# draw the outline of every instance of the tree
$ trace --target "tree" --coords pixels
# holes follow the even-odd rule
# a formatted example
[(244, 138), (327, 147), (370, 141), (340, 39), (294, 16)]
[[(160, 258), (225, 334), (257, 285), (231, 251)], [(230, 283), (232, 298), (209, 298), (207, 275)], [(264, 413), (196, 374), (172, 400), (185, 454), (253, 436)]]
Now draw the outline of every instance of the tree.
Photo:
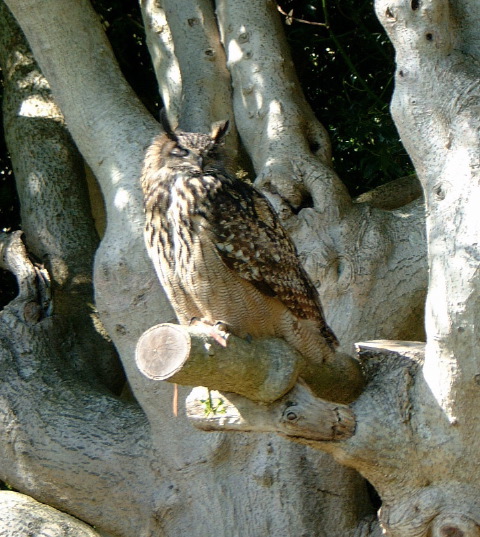
[[(4, 75), (4, 123), (20, 198), (25, 245), (19, 231), (1, 237), (1, 265), (15, 274), (20, 292), (1, 313), (1, 437), (0, 478), (24, 495), (3, 492), (2, 535), (21, 535), (25, 524), (49, 524), (58, 534), (169, 535), (380, 535), (382, 528), (390, 536), (472, 537), (480, 533), (477, 461), (479, 359), (476, 335), (478, 232), (475, 203), (478, 195), (478, 25), (480, 6), (473, 0), (376, 0), (376, 12), (396, 48), (396, 80), (391, 112), (423, 187), (424, 201), (409, 182), (395, 182), (354, 201), (332, 168), (329, 139), (301, 92), (274, 2), (217, 0), (215, 16), (211, 2), (141, 0), (148, 43), (163, 103), (184, 130), (207, 131), (212, 121), (229, 117), (233, 124), (227, 147), (234, 161), (247, 166), (237, 131), (257, 177), (256, 181), (282, 217), (314, 282), (318, 284), (328, 320), (347, 353), (362, 340), (409, 340), (358, 344), (367, 384), (349, 405), (322, 401), (301, 383), (263, 403), (257, 393), (213, 395), (214, 413), (208, 412), (208, 398), (194, 391), (186, 403), (190, 421), (171, 415), (172, 386), (144, 376), (135, 362), (136, 341), (152, 325), (173, 320), (173, 314), (157, 282), (144, 250), (142, 202), (138, 178), (143, 153), (159, 127), (123, 78), (96, 14), (86, 0), (7, 0), (7, 4), (27, 38), (33, 57), (3, 4), (0, 61)], [(365, 482), (357, 472), (370, 481), (381, 496), (382, 507), (377, 521)], [(194, 348), (200, 336), (191, 329), (175, 329)], [(122, 394), (123, 366), (134, 396)], [(423, 337), (423, 315), (426, 291), (426, 345), (414, 341)], [(225, 349), (232, 363), (240, 341)], [(66, 512), (96, 527), (92, 529), (50, 507)], [(299, 359), (283, 348), (286, 361)], [(192, 390), (180, 387), (180, 401)], [(44, 264), (33, 263), (28, 251)], [(89, 195), (97, 220), (91, 217)], [(215, 349), (214, 359), (225, 357)]]

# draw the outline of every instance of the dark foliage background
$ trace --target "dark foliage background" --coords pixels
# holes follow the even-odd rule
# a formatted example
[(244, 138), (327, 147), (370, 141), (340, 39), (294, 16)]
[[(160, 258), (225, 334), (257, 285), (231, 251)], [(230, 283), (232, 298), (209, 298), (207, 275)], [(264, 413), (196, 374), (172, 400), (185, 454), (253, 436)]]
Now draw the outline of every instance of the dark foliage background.
[[(281, 10), (288, 15), (283, 17), (297, 72), (305, 93), (318, 118), (328, 130), (332, 139), (335, 169), (354, 196), (399, 177), (413, 173), (413, 168), (408, 157), (399, 140), (398, 134), (389, 113), (389, 103), (393, 89), (394, 51), (374, 13), (373, 0), (279, 0)], [(297, 22), (297, 18), (308, 22)]]
[[(318, 118), (328, 129), (332, 139), (335, 168), (354, 196), (394, 179), (414, 172), (399, 139), (389, 113), (389, 102), (393, 88), (392, 77), (394, 69), (393, 50), (374, 14), (373, 0), (277, 0), (299, 78), (308, 99)], [(146, 46), (142, 21), (137, 0), (93, 0), (93, 5), (98, 12), (124, 75), (151, 113), (157, 116), (161, 103), (156, 91), (156, 83)], [(20, 228), (19, 206), (9, 159), (3, 137), (3, 125), (0, 125), (0, 231)], [(0, 308), (15, 296), (15, 282), (11, 275), (2, 271), (0, 275)], [(0, 101), (3, 87), (0, 85)]]
[[(2, 117), (0, 113), (0, 232), (6, 232), (20, 228), (20, 209), (11, 165), (6, 146), (4, 135), (4, 127)], [(15, 297), (18, 291), (15, 277), (9, 272), (0, 269), (0, 309)], [(0, 78), (0, 104), (3, 105), (3, 84)]]

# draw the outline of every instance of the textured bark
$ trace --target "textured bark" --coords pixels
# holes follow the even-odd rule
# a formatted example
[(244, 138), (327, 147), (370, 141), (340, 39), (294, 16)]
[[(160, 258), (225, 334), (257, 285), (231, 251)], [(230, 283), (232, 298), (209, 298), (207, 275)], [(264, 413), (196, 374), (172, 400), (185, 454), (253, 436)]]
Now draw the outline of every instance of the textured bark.
[(222, 391), (233, 391), (253, 400), (269, 403), (278, 399), (291, 389), (300, 377), (318, 397), (341, 403), (350, 403), (360, 394), (364, 385), (363, 374), (357, 361), (343, 353), (336, 353), (334, 359), (321, 363), (314, 363), (307, 360), (280, 339), (260, 339), (251, 342), (232, 336), (226, 341), (220, 336), (201, 326), (188, 328), (169, 324), (162, 324), (150, 328), (140, 337), (136, 351), (136, 364), (145, 376), (154, 380), (163, 380), (189, 386), (200, 384)]
[(68, 359), (74, 367), (99, 377), (112, 389), (119, 389), (123, 381), (123, 374), (116, 355), (107, 335), (101, 326), (93, 301), (92, 267), (94, 254), (98, 244), (98, 237), (91, 218), (83, 161), (69, 134), (62, 114), (52, 97), (49, 85), (37, 66), (14, 19), (2, 2), (0, 6), (1, 33), (0, 60), (4, 76), (3, 113), (7, 142), (15, 174), (18, 195), (21, 201), (22, 228), (29, 251), (49, 272), (51, 283), (50, 294), (55, 293), (55, 303), (48, 306), (57, 317), (69, 341)]
[[(479, 475), (478, 416), (479, 391), (478, 308), (478, 236), (480, 232), (478, 218), (480, 131), (478, 122), (479, 98), (479, 76), (478, 39), (474, 39), (473, 24), (478, 24), (478, 2), (431, 0), (425, 1), (377, 0), (376, 9), (397, 50), (396, 88), (392, 104), (392, 112), (402, 137), (415, 165), (424, 193), (427, 210), (427, 239), (430, 271), (426, 319), (427, 343), (376, 341), (358, 344), (360, 358), (367, 376), (367, 388), (351, 406), (356, 426), (354, 435), (341, 442), (312, 442), (313, 427), (301, 434), (303, 441), (333, 454), (337, 460), (358, 470), (373, 484), (383, 500), (380, 517), (383, 534), (393, 537), (475, 537), (480, 535)], [(250, 403), (246, 410), (242, 407), (242, 421), (248, 426), (250, 415), (267, 430), (278, 425), (276, 417), (266, 412), (258, 417), (260, 408)], [(215, 429), (229, 429), (230, 421), (216, 422)], [(235, 415), (234, 408), (227, 408), (230, 414)], [(242, 428), (235, 422), (235, 431)]]
[(75, 518), (40, 503), (26, 496), (13, 492), (1, 491), (0, 496), (0, 532), (3, 537), (16, 537), (26, 535), (50, 535), (56, 537), (99, 537), (99, 534), (90, 527)]
[[(480, 355), (477, 344), (478, 250), (477, 239), (480, 225), (476, 200), (478, 196), (479, 164), (478, 152), (480, 144), (478, 112), (480, 101), (478, 82), (480, 68), (478, 51), (470, 50), (464, 35), (471, 18), (465, 19), (465, 28), (458, 28), (454, 11), (446, 1), (436, 0), (415, 9), (391, 5), (389, 15), (384, 4), (379, 3), (382, 19), (397, 49), (396, 91), (392, 103), (392, 113), (418, 172), (424, 191), (428, 211), (427, 232), (429, 255), (430, 282), (426, 314), (427, 343), (425, 373), (428, 382), (439, 404), (452, 423), (457, 422), (459, 412), (473, 425), (478, 418), (471, 413), (479, 392), (471, 383), (480, 366)], [(458, 2), (458, 8), (470, 6), (470, 2)], [(413, 36), (408, 42), (405, 38), (405, 29)]]
[(422, 440), (417, 449), (420, 471), (418, 481), (409, 483), (409, 498), (390, 497), (381, 517), (392, 536), (403, 535), (415, 524), (418, 534), (438, 536), (451, 535), (474, 536), (480, 534), (480, 513), (478, 505), (478, 463), (480, 455), (476, 439), (480, 425), (477, 409), (479, 403), (478, 374), (480, 363), (478, 344), (479, 249), (478, 244), (479, 223), (478, 218), (480, 132), (478, 115), (480, 94), (478, 80), (480, 71), (478, 39), (478, 3), (465, 0), (450, 3), (444, 0), (406, 4), (377, 0), (377, 12), (396, 48), (396, 88), (392, 103), (392, 114), (415, 166), (424, 191), (427, 210), (427, 235), (430, 278), (426, 309), (426, 325), (427, 341), (422, 376), (415, 381), (415, 429)]
[[(0, 478), (16, 489), (92, 523), (98, 518), (114, 533), (129, 535), (149, 524), (150, 480), (155, 474), (150, 468), (151, 449), (146, 418), (137, 406), (120, 401), (95, 381), (88, 371), (67, 366), (68, 353), (60, 343), (67, 336), (55, 316), (47, 316), (38, 284), (39, 272), (28, 258), (19, 233), (13, 236), (5, 235), (1, 239), (2, 267), (13, 271), (18, 278), (21, 292), (2, 312), (0, 319), (1, 347), (0, 380), (2, 388), (0, 400), (1, 429), (5, 440), (0, 447)], [(118, 513), (128, 507), (128, 520), (118, 519)], [(136, 475), (135, 480), (127, 479), (127, 475)], [(137, 463), (131, 466), (132, 458)]]
[[(80, 0), (68, 4), (53, 0), (46, 2), (12, 0), (9, 5), (20, 22), (38, 61), (50, 83), (76, 143), (96, 177), (104, 195), (108, 224), (95, 260), (95, 297), (103, 322), (117, 348), (139, 406), (114, 399), (96, 386), (89, 389), (76, 378), (49, 378), (49, 391), (43, 383), (23, 385), (21, 376), (16, 375), (2, 414), (6, 416), (5, 427), (11, 427), (12, 408), (23, 405), (16, 430), (21, 431), (27, 447), (41, 437), (41, 461), (33, 447), (22, 459), (16, 450), (7, 450), (2, 459), (2, 477), (19, 489), (60, 508), (114, 535), (190, 535), (202, 537), (214, 528), (218, 536), (275, 534), (352, 535), (361, 517), (370, 510), (364, 483), (356, 473), (340, 467), (328, 457), (275, 436), (228, 436), (195, 431), (184, 418), (171, 416), (172, 386), (147, 380), (134, 365), (134, 349), (139, 335), (152, 325), (174, 318), (145, 255), (142, 235), (143, 215), (138, 176), (143, 152), (158, 127), (138, 103), (120, 75), (97, 20), (86, 2)], [(21, 349), (12, 362), (5, 363), (5, 379), (12, 377), (10, 370), (25, 355), (38, 371), (63, 372), (62, 349), (40, 353)], [(58, 399), (65, 410), (53, 405), (43, 421), (26, 402), (39, 406), (37, 398), (48, 392), (48, 401)], [(318, 524), (318, 512), (332, 512)], [(35, 331), (27, 335), (33, 341), (40, 337)], [(189, 391), (179, 388), (181, 401)], [(76, 434), (72, 436), (68, 425), (73, 423)], [(60, 362), (50, 362), (45, 358), (51, 355)], [(120, 482), (132, 491), (116, 486)]]
[[(105, 201), (107, 228), (95, 258), (95, 298), (105, 329), (115, 344), (136, 400), (122, 400), (104, 389), (116, 384), (94, 376), (87, 352), (72, 352), (62, 343), (72, 337), (49, 312), (47, 273), (30, 262), (18, 234), (0, 241), (2, 263), (18, 276), (21, 294), (0, 314), (0, 431), (0, 477), (27, 494), (74, 515), (108, 533), (121, 536), (186, 535), (202, 537), (213, 532), (220, 537), (274, 535), (334, 537), (380, 535), (381, 528), (373, 519), (364, 482), (355, 471), (337, 464), (321, 449), (367, 477), (382, 495), (381, 524), (392, 537), (473, 537), (479, 534), (478, 477), (478, 349), (476, 333), (478, 222), (475, 218), (478, 177), (478, 64), (478, 5), (471, 2), (377, 0), (377, 14), (388, 29), (397, 50), (397, 86), (392, 110), (424, 190), (428, 212), (426, 237), (424, 205), (416, 190), (388, 207), (379, 193), (354, 203), (331, 167), (328, 137), (301, 95), (273, 1), (217, 1), (218, 33), (209, 2), (142, 2), (151, 50), (166, 105), (182, 126), (202, 131), (212, 120), (232, 114), (258, 176), (257, 182), (279, 210), (320, 293), (328, 321), (341, 340), (343, 351), (351, 351), (354, 342), (373, 338), (420, 339), (423, 335), (423, 307), (427, 285), (427, 239), (430, 269), (425, 363), (423, 344), (364, 343), (359, 354), (370, 383), (350, 407), (318, 401), (301, 383), (273, 404), (258, 404), (234, 394), (191, 394), (186, 404), (191, 421), (203, 430), (236, 430), (236, 435), (195, 430), (184, 416), (171, 416), (172, 386), (145, 377), (134, 363), (138, 337), (156, 323), (173, 321), (173, 313), (158, 285), (142, 244), (143, 212), (138, 176), (144, 151), (158, 128), (123, 80), (94, 12), (85, 0), (8, 0), (54, 93), (77, 146), (97, 178)], [(37, 234), (24, 214), (27, 245), (53, 261), (47, 266), (53, 281), (71, 302), (76, 274), (88, 275), (96, 238), (83, 193), (55, 198), (55, 188), (71, 188), (80, 183), (80, 157), (69, 150), (68, 166), (57, 179), (42, 183), (42, 204), (33, 208), (47, 218), (69, 202), (73, 207), (54, 224), (58, 241), (45, 241), (46, 223)], [(40, 167), (38, 151), (29, 162), (17, 158), (18, 181)], [(108, 353), (96, 345), (95, 362), (102, 363)], [(49, 102), (51, 116), (61, 124), (61, 112)], [(164, 80), (168, 72), (177, 74), (171, 84)], [(180, 401), (191, 391), (179, 387)], [(30, 189), (20, 188), (26, 203)], [(11, 143), (20, 143), (23, 136), (15, 134)], [(272, 433), (296, 439), (296, 444)], [(22, 100), (30, 100), (35, 87)]]

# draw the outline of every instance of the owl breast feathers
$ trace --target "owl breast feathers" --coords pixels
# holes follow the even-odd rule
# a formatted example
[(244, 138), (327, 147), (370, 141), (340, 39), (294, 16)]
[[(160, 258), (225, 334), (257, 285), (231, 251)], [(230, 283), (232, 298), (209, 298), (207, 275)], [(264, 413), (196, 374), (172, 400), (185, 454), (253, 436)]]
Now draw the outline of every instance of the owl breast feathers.
[(221, 144), (228, 127), (228, 122), (214, 124), (210, 135), (194, 133), (173, 132), (164, 116), (163, 121), (165, 131), (155, 139), (146, 154), (142, 175), (146, 217), (145, 242), (158, 276), (181, 323), (188, 323), (195, 317), (205, 319), (213, 324), (220, 320), (228, 325), (231, 332), (240, 337), (281, 337), (306, 357), (318, 363), (330, 359), (338, 342), (325, 321), (317, 292), (300, 263), (295, 248), (267, 199), (252, 186), (234, 177), (225, 170), (221, 158)]

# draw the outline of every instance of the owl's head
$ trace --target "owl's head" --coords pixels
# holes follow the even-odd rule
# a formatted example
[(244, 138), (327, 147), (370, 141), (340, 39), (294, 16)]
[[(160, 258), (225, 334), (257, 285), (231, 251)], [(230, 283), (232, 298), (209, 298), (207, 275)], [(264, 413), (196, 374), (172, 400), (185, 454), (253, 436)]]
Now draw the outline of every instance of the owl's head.
[(167, 140), (162, 150), (163, 165), (174, 168), (187, 167), (191, 170), (196, 169), (200, 171), (204, 170), (206, 166), (212, 165), (222, 160), (221, 150), (226, 135), (228, 131), (229, 124), (228, 120), (213, 123), (211, 129), (210, 134), (194, 133), (172, 130), (164, 108), (160, 115), (161, 121)]

